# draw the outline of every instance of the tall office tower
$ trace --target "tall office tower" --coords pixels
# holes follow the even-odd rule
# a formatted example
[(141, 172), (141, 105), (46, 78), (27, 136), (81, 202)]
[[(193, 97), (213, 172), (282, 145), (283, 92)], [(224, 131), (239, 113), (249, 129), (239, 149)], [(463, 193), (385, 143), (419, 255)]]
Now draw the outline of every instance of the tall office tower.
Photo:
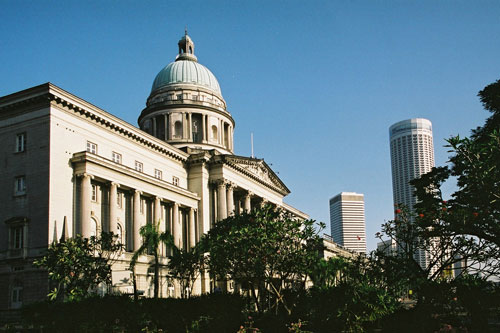
[(364, 209), (364, 195), (352, 192), (343, 192), (330, 199), (330, 216), (331, 232), (333, 241), (351, 250), (364, 253), (366, 252), (365, 218)]
[[(394, 204), (404, 204), (411, 211), (413, 211), (416, 200), (413, 187), (409, 183), (412, 179), (417, 178), (430, 171), (435, 166), (432, 130), (432, 125), (429, 120), (421, 118), (415, 118), (398, 122), (392, 125), (389, 130), (390, 134), (390, 143), (393, 189), (393, 196)], [(418, 251), (415, 255), (415, 259), (417, 259), (422, 267), (426, 266), (428, 262), (428, 257), (425, 251)]]

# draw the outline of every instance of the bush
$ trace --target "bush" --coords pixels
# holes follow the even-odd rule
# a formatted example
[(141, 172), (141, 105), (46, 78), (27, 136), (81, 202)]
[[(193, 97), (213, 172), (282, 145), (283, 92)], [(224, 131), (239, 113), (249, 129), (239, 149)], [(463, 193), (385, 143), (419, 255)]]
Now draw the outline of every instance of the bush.
[(23, 319), (25, 324), (32, 325), (51, 332), (153, 332), (161, 330), (165, 332), (236, 332), (243, 321), (242, 315), (245, 305), (245, 301), (241, 296), (228, 294), (211, 294), (187, 299), (142, 299), (137, 302), (126, 296), (91, 297), (78, 302), (43, 302), (31, 305), (23, 309)]

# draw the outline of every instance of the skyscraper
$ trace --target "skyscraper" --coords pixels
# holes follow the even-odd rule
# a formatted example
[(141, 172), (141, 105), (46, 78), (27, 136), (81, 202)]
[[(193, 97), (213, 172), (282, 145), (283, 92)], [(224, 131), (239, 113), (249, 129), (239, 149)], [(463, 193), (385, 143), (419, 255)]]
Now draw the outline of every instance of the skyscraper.
[(366, 252), (365, 220), (364, 207), (364, 195), (352, 192), (343, 192), (330, 199), (330, 220), (332, 237), (335, 242), (351, 250), (364, 253)]
[[(432, 125), (429, 120), (421, 118), (415, 118), (398, 122), (392, 125), (389, 130), (390, 134), (390, 145), (392, 170), (393, 198), (394, 204), (404, 204), (411, 211), (413, 211), (416, 200), (413, 187), (409, 183), (412, 179), (417, 178), (430, 171), (435, 164), (434, 159), (434, 154), (432, 130)], [(428, 259), (424, 251), (420, 251), (414, 255), (422, 267), (425, 267)]]

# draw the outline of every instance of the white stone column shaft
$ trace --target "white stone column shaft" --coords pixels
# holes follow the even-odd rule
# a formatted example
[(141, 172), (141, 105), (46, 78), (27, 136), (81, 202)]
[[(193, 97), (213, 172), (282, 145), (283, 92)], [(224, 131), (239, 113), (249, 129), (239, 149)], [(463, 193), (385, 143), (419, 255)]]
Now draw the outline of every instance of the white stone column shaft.
[(192, 123), (192, 115), (190, 112), (188, 115), (188, 137), (191, 142), (193, 139), (192, 126), (193, 128)]
[(142, 242), (140, 234), (140, 226), (141, 228), (140, 218), (141, 192), (137, 190), (134, 192), (133, 201), (133, 228), (132, 226), (133, 232), (133, 240), (134, 245), (133, 247), (134, 251), (138, 250), (139, 248), (142, 244)]
[(206, 115), (202, 114), (202, 141), (207, 141), (207, 137), (206, 124)]
[(90, 238), (91, 224), (90, 226), (91, 220), (90, 222), (91, 216), (91, 193), (92, 189), (91, 182), (91, 176), (85, 173), (83, 173), (81, 181), (81, 190), (80, 195), (81, 193), (80, 201), (81, 205), (80, 214), (80, 225), (81, 235), (86, 238)]
[(190, 208), (189, 213), (189, 247), (194, 247), (196, 242), (196, 234), (195, 229), (196, 231), (195, 222), (195, 210), (194, 208)]
[(247, 213), (251, 211), (251, 195), (249, 192), (245, 197), (245, 199), (244, 208)]
[(225, 183), (222, 181), (218, 183), (217, 188), (218, 205), (217, 206), (217, 220), (222, 220), (226, 218), (227, 216), (227, 210), (226, 191), (226, 187)]
[(182, 224), (181, 226), (182, 221), (180, 221), (179, 216), (179, 205), (178, 203), (174, 203), (173, 208), (173, 214), (172, 229), (173, 227), (172, 233), (174, 238), (174, 242), (175, 244), (178, 248), (182, 248)]
[(118, 194), (117, 192), (118, 184), (114, 182), (111, 182), (110, 186), (109, 205), (109, 226), (110, 230), (109, 231), (114, 233), (116, 235), (118, 234), (117, 221), (117, 202)]
[(227, 188), (227, 216), (231, 216), (234, 215), (235, 208), (234, 203), (234, 187), (231, 183)]

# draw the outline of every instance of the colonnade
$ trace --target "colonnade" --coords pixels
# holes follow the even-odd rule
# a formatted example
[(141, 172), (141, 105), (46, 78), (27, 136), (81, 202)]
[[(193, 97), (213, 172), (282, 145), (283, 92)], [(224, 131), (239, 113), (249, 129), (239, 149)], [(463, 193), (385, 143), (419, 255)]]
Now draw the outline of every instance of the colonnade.
[[(131, 194), (132, 200), (131, 223), (127, 226), (123, 226), (127, 234), (133, 233), (131, 237), (125, 237), (133, 242), (126, 248), (135, 251), (142, 245), (142, 238), (140, 234), (140, 227), (146, 223), (159, 223), (160, 232), (168, 231), (172, 234), (176, 247), (189, 249), (195, 245), (197, 238), (197, 229), (196, 208), (184, 206), (176, 202), (151, 195), (144, 195), (139, 189), (126, 189)], [(80, 184), (80, 232), (82, 236), (87, 238), (91, 236), (92, 200), (92, 175), (85, 173), (80, 175), (81, 179)], [(99, 183), (109, 188), (109, 231), (118, 234), (118, 208), (117, 201), (119, 184), (111, 181), (109, 182), (104, 181)], [(147, 221), (145, 211), (140, 208), (145, 197), (152, 201), (152, 221)], [(165, 217), (166, 218), (162, 218), (162, 210)]]
[[(174, 138), (175, 129), (175, 125), (172, 119), (173, 112), (157, 116), (151, 118), (152, 124), (152, 132), (153, 136), (158, 137), (163, 140), (168, 141), (175, 139), (180, 139), (192, 141), (193, 139), (193, 113), (189, 112), (177, 112), (181, 114), (182, 122), (182, 138)], [(232, 151), (234, 149), (233, 136), (234, 129), (231, 123), (226, 122), (222, 119), (218, 119), (217, 128), (218, 129), (217, 136), (217, 143)], [(209, 115), (200, 113), (201, 119), (201, 143), (209, 143), (211, 130), (209, 124)], [(160, 129), (157, 118), (160, 117), (164, 117), (163, 121), (162, 121), (164, 128), (160, 128), (164, 134), (164, 137), (159, 137)], [(226, 126), (227, 128), (227, 134), (226, 131)]]
[[(223, 180), (218, 180), (213, 182), (214, 187), (217, 194), (217, 200), (216, 204), (217, 210), (217, 214), (216, 221), (222, 220), (235, 213), (239, 213), (240, 209), (249, 213), (252, 208), (251, 203), (252, 197), (255, 197), (254, 193), (245, 189), (243, 194), (235, 204), (235, 189), (238, 187), (235, 183)], [(265, 199), (261, 199), (261, 203), (265, 203), (267, 201)]]

